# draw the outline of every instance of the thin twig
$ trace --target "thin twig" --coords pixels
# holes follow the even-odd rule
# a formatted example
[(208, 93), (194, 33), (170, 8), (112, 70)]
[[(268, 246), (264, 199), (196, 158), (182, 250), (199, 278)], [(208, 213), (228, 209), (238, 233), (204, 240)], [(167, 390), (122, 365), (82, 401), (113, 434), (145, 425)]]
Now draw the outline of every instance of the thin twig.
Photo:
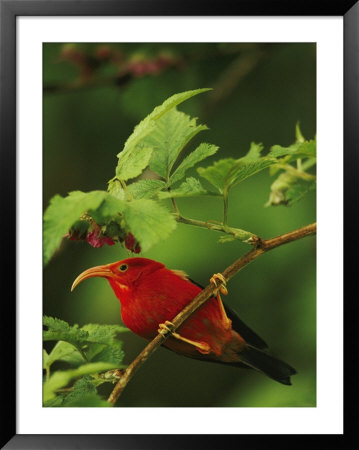
[[(288, 233), (266, 240), (259, 240), (257, 246), (236, 261), (230, 266), (224, 270), (222, 274), (227, 282), (231, 278), (240, 270), (259, 256), (279, 246), (302, 238), (316, 233), (316, 223), (314, 223)], [(126, 369), (123, 375), (116, 385), (108, 398), (108, 402), (115, 404), (120, 395), (127, 385), (130, 380), (138, 369), (170, 335), (170, 332), (165, 333), (163, 329), (162, 334), (158, 334), (145, 348)], [(214, 284), (210, 284), (204, 289), (171, 321), (173, 325), (172, 332), (176, 330), (187, 318), (212, 296), (216, 288)]]
[(195, 226), (228, 234), (241, 241), (250, 244), (256, 244), (259, 240), (258, 236), (248, 231), (237, 228), (230, 227), (224, 224), (215, 224), (210, 222), (206, 222), (193, 219), (185, 218), (179, 214), (175, 214), (175, 218), (177, 222)]

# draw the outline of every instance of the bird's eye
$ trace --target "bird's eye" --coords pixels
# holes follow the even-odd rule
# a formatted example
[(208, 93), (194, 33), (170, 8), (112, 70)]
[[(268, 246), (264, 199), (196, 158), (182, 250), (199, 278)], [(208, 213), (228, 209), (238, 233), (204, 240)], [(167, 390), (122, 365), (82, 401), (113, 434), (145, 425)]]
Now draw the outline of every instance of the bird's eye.
[(118, 268), (121, 272), (125, 272), (128, 268), (128, 265), (126, 264), (121, 264)]

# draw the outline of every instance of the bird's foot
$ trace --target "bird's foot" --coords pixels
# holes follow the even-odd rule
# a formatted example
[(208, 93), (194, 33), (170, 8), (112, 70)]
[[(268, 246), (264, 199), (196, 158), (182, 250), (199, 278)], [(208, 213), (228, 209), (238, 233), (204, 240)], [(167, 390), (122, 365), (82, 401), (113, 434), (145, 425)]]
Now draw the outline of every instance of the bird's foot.
[(188, 339), (173, 331), (174, 329), (174, 325), (173, 323), (169, 321), (165, 321), (165, 323), (163, 323), (159, 324), (159, 326), (158, 333), (159, 333), (163, 336), (167, 336), (167, 334), (169, 334), (174, 338), (180, 340), (189, 344), (195, 346), (198, 351), (203, 354), (208, 354), (211, 350), (210, 345), (204, 342), (193, 341), (193, 340)]
[(224, 277), (221, 273), (216, 273), (210, 278), (210, 282), (214, 284), (224, 296), (228, 294), (228, 291), (226, 287), (226, 281)]
[(166, 336), (169, 334), (173, 334), (174, 326), (172, 322), (166, 320), (165, 323), (163, 323), (159, 324), (158, 333), (165, 337)]
[(216, 287), (215, 293), (219, 306), (221, 314), (223, 327), (227, 331), (231, 329), (231, 327), (232, 321), (228, 318), (221, 298), (220, 293), (220, 292), (224, 295), (228, 295), (228, 291), (226, 287), (226, 281), (224, 277), (221, 273), (216, 273), (210, 278), (210, 282), (213, 283)]

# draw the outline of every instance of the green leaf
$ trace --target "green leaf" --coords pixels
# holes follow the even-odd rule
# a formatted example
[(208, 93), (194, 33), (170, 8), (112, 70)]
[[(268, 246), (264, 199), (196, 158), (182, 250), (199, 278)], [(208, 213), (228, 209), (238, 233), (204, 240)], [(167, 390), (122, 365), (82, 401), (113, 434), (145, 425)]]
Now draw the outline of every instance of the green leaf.
[(219, 147), (207, 143), (203, 143), (187, 156), (177, 168), (174, 172), (170, 179), (170, 183), (171, 185), (182, 179), (185, 175), (186, 171), (197, 164), (199, 162), (212, 155), (216, 153)]
[(288, 147), (283, 147), (279, 145), (272, 146), (270, 151), (268, 155), (270, 157), (278, 158), (286, 156), (290, 156), (285, 161), (288, 163), (300, 158), (316, 158), (316, 140), (309, 140), (311, 141), (298, 142)]
[(212, 184), (222, 195), (226, 177), (230, 170), (233, 166), (235, 164), (236, 160), (232, 158), (227, 158), (216, 161), (213, 165), (206, 168), (200, 167), (196, 169), (200, 176), (204, 178)]
[(106, 194), (102, 202), (97, 209), (93, 209), (89, 210), (89, 214), (95, 221), (99, 225), (107, 223), (112, 219), (118, 217), (124, 211), (125, 207), (125, 201), (121, 200), (112, 194), (106, 193)]
[(145, 140), (148, 145), (152, 145), (154, 149), (150, 163), (150, 168), (163, 178), (168, 181), (172, 168), (180, 153), (188, 142), (201, 131), (208, 128), (204, 125), (196, 125), (196, 119), (192, 119), (184, 113), (173, 109), (156, 122), (156, 127), (152, 133)]
[(287, 172), (282, 172), (279, 176), (273, 183), (271, 186), (270, 198), (269, 199), (265, 206), (272, 206), (283, 205), (290, 206), (295, 202), (299, 200), (306, 194), (311, 191), (315, 189), (316, 185), (316, 179), (304, 179), (295, 175), (295, 174)]
[(77, 325), (71, 326), (66, 322), (62, 320), (48, 316), (44, 316), (43, 321), (44, 326), (48, 326), (48, 330), (43, 331), (43, 341), (62, 340), (70, 343), (74, 345), (79, 346), (83, 345), (86, 341), (88, 337), (88, 332), (80, 329)]
[(76, 361), (83, 362), (83, 358), (76, 348), (71, 344), (67, 342), (63, 341), (58, 341), (48, 356), (46, 363), (46, 367), (50, 367), (54, 362), (59, 360), (64, 361), (68, 361), (69, 356), (71, 361), (75, 357)]
[(71, 407), (112, 407), (113, 405), (109, 402), (103, 399), (99, 394), (95, 393), (89, 393), (91, 394), (86, 394), (73, 400), (69, 403), (66, 403), (62, 406)]
[(236, 185), (251, 176), (272, 165), (278, 162), (274, 159), (270, 159), (266, 157), (263, 157), (253, 161), (246, 161), (245, 158), (237, 160), (237, 161), (230, 170), (225, 179), (224, 188), (228, 189)]
[(118, 342), (106, 346), (102, 345), (94, 355), (92, 356), (91, 361), (94, 362), (101, 361), (116, 364), (116, 368), (124, 368), (125, 366), (121, 364), (124, 357), (124, 353), (122, 349), (122, 343), (118, 341)]
[(116, 170), (116, 176), (122, 180), (126, 180), (139, 176), (148, 164), (154, 149), (153, 144), (143, 141), (147, 136), (154, 131), (158, 120), (171, 110), (181, 103), (195, 95), (199, 94), (209, 89), (198, 89), (173, 95), (161, 105), (156, 107), (149, 115), (136, 126), (133, 132), (127, 140), (122, 151), (118, 155), (118, 164)]
[(125, 220), (134, 236), (140, 243), (142, 250), (146, 251), (155, 244), (161, 240), (165, 239), (176, 227), (176, 222), (172, 214), (163, 206), (153, 200), (145, 199), (141, 199), (128, 202), (127, 201), (125, 213), (124, 211)]
[(305, 138), (303, 136), (301, 131), (299, 122), (297, 122), (296, 125), (296, 131), (295, 129), (296, 133), (295, 132), (296, 136), (296, 141), (299, 142), (304, 142), (305, 140)]
[(242, 161), (247, 162), (251, 162), (255, 161), (259, 159), (261, 155), (261, 153), (264, 147), (263, 146), (261, 143), (256, 144), (258, 143), (251, 142), (250, 150), (248, 152), (245, 156), (241, 158)]
[(46, 369), (48, 366), (48, 360), (49, 356), (45, 349), (43, 349), (43, 369)]
[(79, 191), (74, 191), (64, 198), (59, 195), (54, 196), (51, 200), (50, 204), (45, 212), (44, 217), (43, 243), (44, 249), (44, 265), (48, 262), (52, 255), (59, 246), (62, 239), (72, 225), (86, 212), (91, 209), (96, 209), (104, 199), (107, 194), (105, 191), (94, 191), (86, 193)]
[(243, 157), (239, 159), (228, 158), (217, 161), (213, 165), (206, 168), (197, 168), (198, 173), (216, 187), (221, 194), (228, 190), (240, 182), (266, 168), (277, 163), (277, 159), (265, 157), (259, 157), (263, 147), (259, 144), (252, 143), (249, 152)]
[(87, 324), (80, 328), (88, 333), (88, 339), (87, 337), (88, 342), (93, 342), (111, 345), (113, 343), (117, 335), (120, 333), (129, 332), (128, 328), (120, 325), (113, 325), (91, 324)]
[(298, 179), (297, 182), (292, 184), (289, 188), (286, 193), (286, 199), (288, 206), (290, 206), (294, 203), (298, 201), (308, 193), (316, 189), (316, 181), (314, 180), (310, 180)]
[(96, 387), (92, 380), (95, 380), (90, 376), (86, 375), (77, 381), (74, 386), (74, 390), (66, 395), (63, 400), (61, 406), (68, 407), (81, 407), (90, 406), (109, 407), (112, 405), (104, 400), (98, 395)]
[(192, 197), (200, 195), (206, 195), (207, 191), (205, 190), (197, 179), (190, 177), (177, 188), (167, 192), (160, 192), (157, 196), (161, 199), (169, 198), (188, 197)]
[[(125, 153), (125, 149), (124, 151), (118, 154), (118, 165), (116, 169), (116, 177), (122, 180), (126, 180), (134, 178), (140, 175), (144, 169), (148, 166), (154, 148), (148, 144), (141, 142), (135, 141), (134, 147), (128, 147), (130, 150)], [(148, 128), (147, 133), (139, 135), (138, 140), (142, 139), (154, 129), (154, 126)], [(126, 150), (126, 144), (125, 147)]]
[(166, 186), (166, 184), (164, 181), (155, 179), (143, 179), (131, 184), (127, 188), (130, 193), (134, 199), (151, 198), (155, 196), (158, 192)]
[(126, 201), (126, 194), (119, 180), (115, 177), (113, 179), (109, 180), (108, 185), (108, 192), (113, 196), (120, 200)]
[(43, 406), (46, 407), (61, 407), (63, 403), (65, 396), (64, 394), (60, 394), (48, 400), (43, 402)]
[(57, 371), (50, 376), (49, 380), (45, 381), (43, 388), (43, 401), (46, 402), (51, 399), (55, 397), (55, 392), (59, 389), (64, 387), (68, 385), (72, 379), (78, 378), (84, 375), (96, 373), (106, 371), (110, 369), (116, 368), (116, 364), (110, 363), (100, 362), (91, 363), (85, 364), (75, 369), (64, 371)]
[(55, 318), (44, 316), (44, 325), (49, 327), (48, 331), (44, 331), (44, 340), (61, 340), (55, 346), (48, 357), (47, 362), (48, 367), (56, 360), (65, 361), (73, 365), (83, 362), (83, 358), (78, 349), (80, 348), (85, 355), (88, 361), (100, 361), (121, 363), (124, 355), (121, 349), (122, 343), (117, 338), (119, 333), (128, 332), (128, 329), (119, 325), (110, 325), (88, 324), (79, 329), (77, 325), (71, 326), (66, 322)]

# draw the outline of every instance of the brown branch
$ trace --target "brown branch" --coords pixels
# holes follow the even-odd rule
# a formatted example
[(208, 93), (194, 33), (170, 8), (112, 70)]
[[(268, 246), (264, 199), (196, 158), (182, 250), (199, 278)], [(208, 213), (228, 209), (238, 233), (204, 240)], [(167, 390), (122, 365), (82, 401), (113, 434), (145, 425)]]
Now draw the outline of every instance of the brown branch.
[[(257, 246), (236, 261), (230, 266), (224, 270), (223, 275), (226, 281), (233, 277), (236, 273), (259, 256), (279, 246), (302, 238), (316, 233), (316, 223), (314, 223), (288, 233), (266, 240), (259, 240)], [(108, 402), (115, 404), (120, 395), (134, 374), (138, 369), (170, 335), (170, 331), (165, 334), (158, 334), (145, 348), (126, 369), (123, 375), (116, 385), (108, 398)], [(171, 321), (174, 326), (172, 331), (174, 331), (195, 311), (213, 295), (215, 287), (212, 283), (204, 289)]]

